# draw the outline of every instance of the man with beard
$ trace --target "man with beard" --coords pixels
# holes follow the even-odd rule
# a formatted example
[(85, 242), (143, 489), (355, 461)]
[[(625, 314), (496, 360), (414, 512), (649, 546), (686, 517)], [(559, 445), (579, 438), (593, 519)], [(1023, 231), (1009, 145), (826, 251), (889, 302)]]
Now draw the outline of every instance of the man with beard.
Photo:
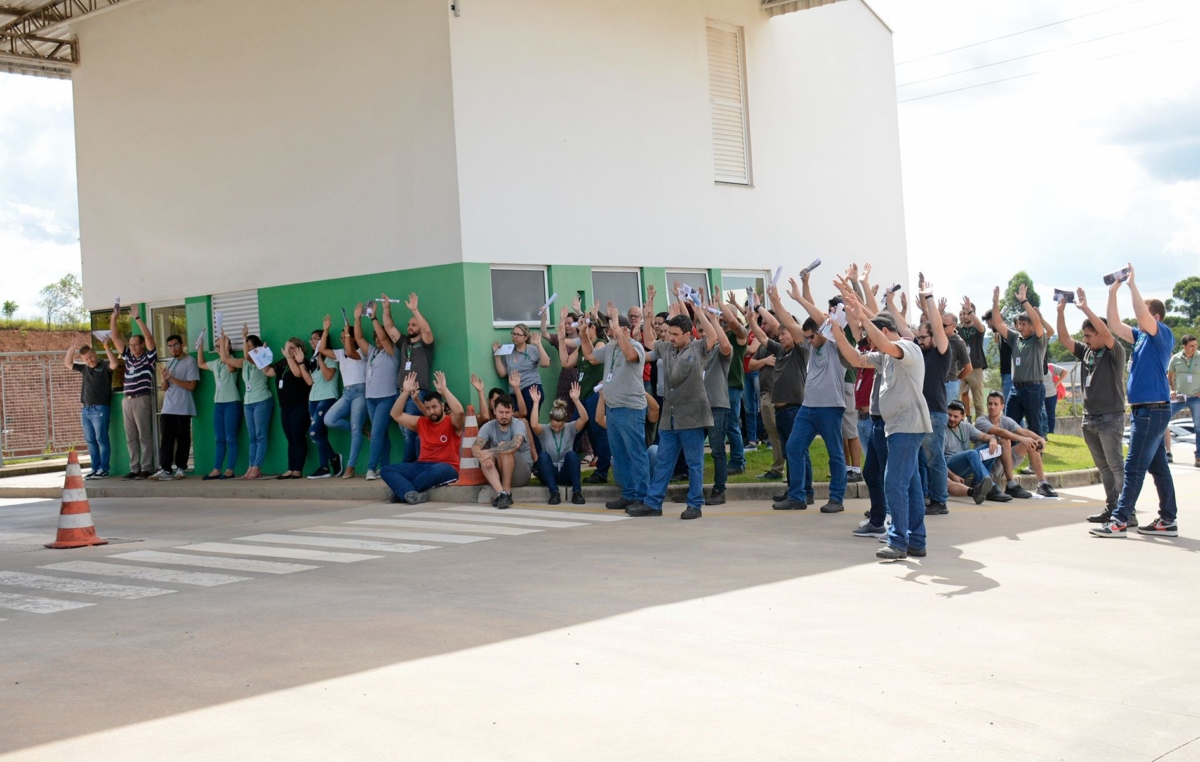
[(428, 501), (428, 489), (457, 481), (461, 454), (461, 434), (464, 423), (464, 410), (461, 404), (448, 389), (444, 374), (439, 371), (434, 374), (435, 390), (427, 395), (423, 404), (424, 414), (419, 416), (406, 413), (406, 405), (419, 390), (416, 372), (408, 372), (401, 392), (391, 411), (392, 418), (407, 431), (413, 431), (422, 443), (418, 461), (387, 465), (380, 470), (380, 475), (398, 499), (413, 505)]
[[(431, 378), (431, 369), (434, 350), (434, 336), (428, 322), (418, 309), (418, 295), (411, 292), (405, 304), (412, 314), (403, 336), (393, 321), (391, 314), (391, 301), (383, 294), (383, 325), (395, 346), (396, 355), (401, 365), (400, 375), (405, 378), (409, 372), (417, 374), (418, 392), (409, 398), (405, 412), (415, 417), (421, 414), (421, 401), (432, 391)], [(409, 463), (418, 461), (420, 452), (420, 440), (416, 432), (405, 428), (404, 433), (405, 444), (402, 462)]]
[(1046, 479), (1043, 464), (1042, 455), (1047, 441), (1029, 429), (1020, 427), (1017, 422), (1003, 414), (1003, 398), (999, 392), (991, 392), (987, 399), (988, 415), (977, 419), (975, 425), (980, 431), (990, 434), (1003, 442), (1004, 452), (1002, 460), (1006, 485), (1005, 494), (1015, 498), (1028, 499), (1032, 495), (1018, 484), (1015, 478), (1014, 469), (1027, 454), (1038, 480), (1037, 493), (1045, 498), (1054, 498), (1058, 496)]

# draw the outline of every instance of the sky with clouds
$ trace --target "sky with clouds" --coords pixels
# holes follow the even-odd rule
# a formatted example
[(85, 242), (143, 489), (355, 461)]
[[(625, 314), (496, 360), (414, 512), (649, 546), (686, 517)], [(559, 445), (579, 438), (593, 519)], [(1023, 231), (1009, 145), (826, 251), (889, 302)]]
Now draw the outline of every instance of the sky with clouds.
[[(1100, 275), (1133, 260), (1144, 295), (1166, 297), (1177, 280), (1200, 272), (1200, 4), (1195, 0), (1026, 0), (1009, 4), (975, 0), (867, 0), (894, 31), (901, 142), (910, 271), (924, 270), (940, 293), (984, 301), (1017, 270), (1026, 269), (1047, 296), (1053, 287), (1091, 286), (1094, 298), (1103, 294)], [(0, 255), (5, 263), (0, 298), (18, 301), (23, 315), (34, 316), (38, 289), (67, 273), (80, 271), (70, 82), (0, 74)], [(1043, 29), (941, 55), (931, 54), (1046, 25)]]

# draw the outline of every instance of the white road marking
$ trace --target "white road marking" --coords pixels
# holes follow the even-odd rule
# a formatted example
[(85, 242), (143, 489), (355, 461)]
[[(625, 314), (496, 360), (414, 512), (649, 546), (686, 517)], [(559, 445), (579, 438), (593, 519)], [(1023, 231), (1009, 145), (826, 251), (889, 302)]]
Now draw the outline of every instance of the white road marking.
[(277, 543), (282, 544), (305, 545), (374, 551), (405, 553), (417, 552), (432, 549), (437, 549), (437, 546), (350, 539), (319, 537), (309, 537), (275, 534), (262, 534), (235, 538), (238, 541)]
[(0, 584), (19, 587), (131, 600), (173, 593), (177, 591), (167, 589), (126, 585), (98, 581), (14, 572), (0, 572)]
[(205, 542), (177, 547), (174, 549), (241, 555), (290, 558), (337, 563), (349, 563), (382, 558), (384, 556), (299, 549), (291, 549), (260, 546), (238, 545), (216, 542)]
[(134, 551), (115, 555), (109, 558), (210, 568), (249, 572), (256, 572), (276, 574), (286, 574), (320, 568), (311, 565), (264, 561), (259, 560), (196, 556), (158, 551)]
[[(624, 515), (600, 514), (590, 513), (510, 508), (504, 511), (505, 516), (513, 515), (517, 516), (542, 517), (553, 519), (564, 519), (601, 522), (609, 522), (629, 520), (631, 517)], [(441, 510), (450, 512), (490, 514), (495, 513), (497, 509), (484, 507), (470, 506), (453, 506)]]
[(0, 543), (20, 544), (31, 543), (35, 543), (40, 544), (43, 540), (39, 535), (24, 533), (20, 533), (0, 532)]
[(537, 529), (511, 527), (503, 526), (489, 526), (485, 524), (462, 524), (455, 522), (443, 522), (419, 519), (410, 520), (405, 518), (389, 519), (389, 526), (446, 530), (458, 532), (475, 532), (514, 536), (540, 532), (545, 530)]
[(0, 608), (40, 614), (48, 614), (66, 610), (81, 608), (96, 605), (91, 603), (84, 603), (18, 594), (0, 593)]
[[(489, 537), (465, 535), (451, 535), (405, 531), (398, 531), (383, 529), (360, 529), (344, 526), (319, 526), (290, 531), (309, 533), (334, 534), (352, 536), (374, 537), (388, 539), (411, 540), (449, 544), (464, 544), (493, 539)], [(371, 524), (392, 525), (388, 520), (362, 520), (348, 523), (355, 524)]]
[(452, 513), (437, 511), (430, 511), (397, 515), (401, 518), (428, 518), (445, 520), (487, 522), (501, 524), (531, 526), (551, 528), (565, 528), (583, 526), (587, 526), (587, 523), (575, 522), (550, 521), (526, 518), (510, 518), (502, 516), (462, 515), (456, 515)]
[(140, 579), (159, 582), (186, 584), (210, 587), (248, 580), (254, 578), (203, 572), (198, 572), (85, 561), (70, 561), (39, 567), (45, 569), (73, 572), (77, 573)]

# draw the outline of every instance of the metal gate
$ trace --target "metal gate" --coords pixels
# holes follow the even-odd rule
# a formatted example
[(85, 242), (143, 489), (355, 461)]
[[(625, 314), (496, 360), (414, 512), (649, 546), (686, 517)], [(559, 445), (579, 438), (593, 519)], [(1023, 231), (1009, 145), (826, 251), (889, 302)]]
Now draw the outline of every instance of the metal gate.
[(0, 353), (0, 450), (5, 456), (13, 457), (66, 452), (69, 448), (85, 449), (81, 420), (80, 375), (62, 365), (63, 352), (26, 352), (22, 353)]

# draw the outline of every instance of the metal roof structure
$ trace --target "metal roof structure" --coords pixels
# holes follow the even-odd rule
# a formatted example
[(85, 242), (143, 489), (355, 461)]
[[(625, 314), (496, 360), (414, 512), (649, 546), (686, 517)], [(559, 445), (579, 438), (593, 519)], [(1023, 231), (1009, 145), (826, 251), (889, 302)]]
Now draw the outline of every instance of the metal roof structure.
[[(128, 5), (138, 0), (0, 0), (0, 72), (5, 72), (55, 78), (70, 79), (72, 67), (79, 63), (81, 54), (79, 42), (71, 28), (72, 23), (120, 5)], [(845, 0), (759, 0), (763, 12), (773, 16), (824, 6)]]

